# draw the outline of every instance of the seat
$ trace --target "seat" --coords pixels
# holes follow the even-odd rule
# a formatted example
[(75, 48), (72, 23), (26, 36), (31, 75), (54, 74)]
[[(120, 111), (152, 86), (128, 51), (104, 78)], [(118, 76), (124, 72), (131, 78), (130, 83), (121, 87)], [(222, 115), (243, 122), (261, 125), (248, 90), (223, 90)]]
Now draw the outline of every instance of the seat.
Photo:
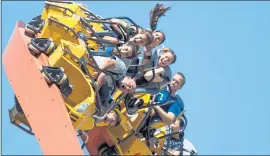
[[(80, 46), (65, 40), (60, 40), (60, 44), (57, 48), (54, 53), (49, 56), (49, 65), (53, 67), (60, 67), (64, 68), (66, 74), (69, 79), (69, 83), (73, 86), (72, 89), (72, 93), (64, 99), (70, 116), (72, 121), (75, 128), (79, 128), (82, 130), (88, 130), (94, 127), (94, 120), (91, 116), (96, 112), (95, 99), (95, 93), (91, 84), (91, 81), (88, 74), (93, 72), (91, 68), (85, 68), (83, 70), (81, 65), (82, 63), (81, 59), (86, 57), (86, 49)], [(85, 72), (84, 70), (86, 70), (89, 69), (89, 72)]]

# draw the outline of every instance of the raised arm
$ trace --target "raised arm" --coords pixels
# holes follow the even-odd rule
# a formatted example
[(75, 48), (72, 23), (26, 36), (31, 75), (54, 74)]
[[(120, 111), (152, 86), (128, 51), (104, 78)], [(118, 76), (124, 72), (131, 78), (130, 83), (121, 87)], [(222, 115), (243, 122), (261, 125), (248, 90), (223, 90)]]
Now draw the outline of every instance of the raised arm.
[(103, 39), (113, 43), (114, 44), (119, 44), (119, 40), (117, 38), (109, 36), (104, 36)]
[(168, 112), (168, 113), (163, 110), (160, 106), (154, 106), (153, 108), (158, 112), (162, 120), (165, 124), (169, 125), (173, 123), (175, 119), (175, 115), (171, 112)]
[[(129, 25), (124, 21), (119, 19), (113, 19), (115, 18), (111, 19), (111, 22), (119, 23), (120, 24), (125, 28)], [(117, 28), (118, 29), (116, 25), (115, 28)]]
[[(156, 69), (155, 70), (155, 77), (153, 81), (151, 82), (162, 82), (164, 79), (162, 75), (166, 72), (165, 71), (163, 67), (161, 67)], [(150, 81), (152, 79), (153, 75), (153, 73), (151, 69), (150, 71), (149, 71), (144, 74), (144, 78), (148, 81)]]
[[(116, 60), (114, 59), (106, 59), (105, 62), (98, 68), (105, 70), (110, 68), (114, 68), (116, 64)], [(103, 84), (104, 84), (104, 80), (106, 76), (105, 73), (101, 73), (98, 77), (97, 79), (98, 89), (98, 91)], [(97, 74), (96, 72), (95, 74)]]

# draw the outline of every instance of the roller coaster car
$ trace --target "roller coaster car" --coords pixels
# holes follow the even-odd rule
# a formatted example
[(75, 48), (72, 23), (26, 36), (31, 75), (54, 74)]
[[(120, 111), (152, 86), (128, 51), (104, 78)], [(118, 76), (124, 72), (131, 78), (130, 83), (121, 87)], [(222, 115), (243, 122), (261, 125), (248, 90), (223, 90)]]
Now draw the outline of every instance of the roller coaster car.
[[(99, 154), (102, 155), (107, 155), (112, 151), (113, 151), (119, 155), (151, 155), (155, 154), (159, 155), (161, 154), (164, 143), (169, 135), (166, 132), (165, 124), (160, 121), (154, 123), (150, 123), (150, 133), (155, 133), (152, 130), (159, 128), (159, 132), (154, 134), (151, 138), (151, 136), (144, 136), (140, 133), (137, 133), (139, 128), (139, 126), (136, 130), (135, 128), (131, 126), (133, 125), (131, 121), (126, 121), (126, 122), (121, 125), (122, 126), (112, 127), (106, 127), (107, 135), (110, 137), (112, 144), (109, 148), (108, 143), (108, 142), (103, 143), (99, 148)], [(145, 121), (140, 120), (143, 122)]]
[[(126, 115), (126, 111), (125, 107), (121, 108), (120, 107), (121, 113), (121, 122), (119, 125), (115, 126), (108, 126), (95, 128), (88, 133), (89, 136), (93, 137), (91, 141), (90, 139), (87, 144), (89, 152), (92, 154), (97, 155), (135, 155), (137, 154), (150, 155), (152, 154), (145, 141), (142, 141), (135, 136), (130, 137), (130, 138), (123, 143), (119, 144), (119, 140), (124, 138), (134, 131), (135, 131), (135, 126), (134, 126), (137, 122), (135, 123), (130, 121), (129, 117)], [(147, 95), (143, 98), (147, 99), (150, 99), (150, 95)], [(118, 96), (122, 96), (120, 92), (119, 91), (115, 93), (118, 94)], [(119, 99), (114, 99), (117, 103), (120, 99), (120, 97)], [(99, 141), (94, 141), (97, 137)], [(91, 131), (95, 133), (92, 135)], [(138, 152), (138, 149), (140, 149), (140, 152)]]
[[(87, 130), (92, 129), (95, 123), (96, 119), (102, 120), (102, 116), (103, 118), (109, 110), (111, 105), (100, 105), (97, 99), (95, 102), (95, 97), (98, 96), (94, 91), (92, 86), (95, 86), (94, 81), (92, 77), (94, 69), (98, 69), (94, 64), (94, 62), (90, 63), (89, 55), (87, 50), (85, 47), (84, 42), (78, 42), (81, 44), (76, 44), (69, 41), (64, 40), (60, 39), (60, 42), (55, 50), (51, 52), (48, 58), (48, 62), (49, 66), (42, 67), (41, 71), (47, 83), (55, 83), (59, 88), (62, 94), (72, 122), (75, 128), (81, 130)], [(49, 39), (43, 38), (35, 38), (30, 41), (29, 48), (33, 45), (33, 41), (39, 41), (38, 46), (35, 46), (36, 53), (41, 53), (40, 49), (49, 49), (45, 47), (52, 47), (49, 45), (57, 45), (48, 41)], [(49, 42), (39, 42), (46, 40)], [(48, 44), (41, 44), (46, 43)]]
[[(69, 114), (75, 128), (82, 130), (88, 130), (94, 127), (94, 120), (91, 116), (96, 112), (95, 101), (95, 94), (91, 84), (94, 81), (90, 79), (93, 72), (93, 67), (89, 66), (89, 62), (87, 65), (88, 56), (88, 52), (82, 42), (80, 42), (77, 44), (67, 41), (59, 39), (59, 42), (57, 48), (50, 48), (55, 51), (51, 51), (48, 59), (49, 67), (43, 67), (41, 71), (45, 78), (48, 83), (56, 83), (59, 87), (62, 92)], [(35, 49), (29, 49), (37, 53), (41, 53), (40, 49), (49, 49), (50, 45), (57, 45), (50, 42), (45, 38), (36, 38), (31, 40), (29, 46), (35, 47)], [(38, 46), (33, 46), (35, 41), (39, 41)], [(65, 82), (67, 77), (68, 79), (67, 83), (62, 83)], [(44, 42), (47, 40), (49, 42)], [(58, 78), (61, 77), (62, 79)]]
[[(49, 85), (53, 83), (57, 85), (59, 88), (67, 108), (70, 118), (75, 129), (79, 130), (79, 135), (83, 135), (87, 136), (84, 131), (85, 130), (92, 129), (94, 125), (97, 118), (92, 117), (96, 115), (97, 117), (102, 116), (107, 112), (106, 108), (102, 107), (95, 103), (95, 97), (97, 96), (94, 91), (91, 84), (93, 81), (86, 67), (84, 67), (88, 65), (83, 61), (86, 51), (87, 53), (86, 49), (79, 45), (74, 44), (65, 40), (61, 40), (59, 45), (51, 54), (48, 59), (48, 66), (43, 66), (41, 71), (46, 81)], [(26, 118), (22, 109), (16, 97), (15, 98), (15, 106), (9, 111), (10, 117), (11, 122), (16, 126), (23, 130), (32, 135), (31, 126)], [(82, 146), (82, 148), (86, 145), (87, 139)], [(24, 126), (20, 125), (24, 123)], [(28, 127), (29, 131), (25, 126)], [(98, 107), (100, 109), (95, 109)], [(103, 112), (98, 111), (102, 110)]]
[[(48, 57), (49, 66), (42, 67), (41, 71), (47, 83), (55, 83), (60, 89), (67, 107), (69, 114), (75, 128), (82, 130), (87, 130), (93, 128), (94, 124), (94, 120), (92, 117), (95, 111), (96, 119), (103, 117), (107, 113), (107, 109), (98, 104), (98, 110), (96, 110), (94, 100), (96, 95), (90, 83), (95, 82), (90, 78), (95, 68), (93, 67), (94, 61), (93, 59), (88, 60), (90, 56), (85, 44), (78, 32), (88, 33), (82, 23), (90, 27), (81, 17), (74, 15), (74, 18), (55, 15), (50, 15), (46, 21), (45, 24), (37, 38), (32, 38), (28, 45), (30, 53), (38, 57), (42, 53), (46, 54)], [(92, 45), (91, 49), (97, 49), (95, 40), (87, 44)]]
[[(165, 141), (164, 137), (166, 134), (165, 124), (160, 121), (149, 123), (150, 127), (150, 131), (154, 132), (153, 130), (161, 128), (160, 133), (156, 133), (154, 138), (145, 133), (143, 135), (141, 129), (148, 130), (146, 125), (148, 124), (146, 119), (149, 117), (151, 108), (150, 108), (147, 114), (144, 108), (150, 107), (150, 105), (151, 95), (146, 93), (136, 93), (135, 97), (140, 100), (134, 101), (137, 108), (132, 107), (128, 106), (133, 99), (127, 99), (125, 95), (118, 91), (115, 95), (114, 100), (120, 104), (121, 113), (122, 113), (121, 119), (121, 123), (117, 126), (111, 127), (112, 126), (100, 128), (103, 131), (98, 138), (104, 137), (107, 138), (102, 141), (96, 142), (94, 146), (90, 139), (88, 142), (88, 150), (94, 154), (107, 155), (112, 152), (119, 155), (151, 155), (154, 153), (160, 154), (163, 145)], [(97, 132), (94, 128), (93, 132), (90, 131), (88, 135), (95, 138), (101, 130)], [(168, 100), (162, 105), (169, 104)], [(183, 114), (182, 113), (176, 118), (180, 118)], [(154, 146), (159, 144), (159, 147)], [(160, 138), (162, 139), (155, 139)]]
[(64, 100), (66, 104), (69, 114), (75, 128), (82, 130), (87, 130), (92, 129), (96, 122), (103, 119), (106, 114), (115, 106), (111, 103), (101, 104), (99, 101), (99, 96), (92, 87), (97, 87), (92, 76), (91, 77), (93, 69), (99, 70), (99, 68), (95, 66), (93, 62), (89, 63), (88, 52), (84, 46), (78, 45), (64, 40), (60, 40), (60, 44), (54, 52), (50, 55), (48, 60), (51, 67), (60, 67), (65, 69), (65, 73), (69, 79), (69, 83), (72, 87), (72, 93), (67, 96), (64, 96)]
[[(82, 42), (84, 42), (89, 52), (95, 52), (96, 55), (104, 55), (105, 52), (106, 53), (111, 53), (113, 48), (116, 47), (119, 53), (119, 50), (117, 46), (110, 42), (99, 37), (93, 28), (87, 22), (84, 18), (77, 16), (72, 17), (74, 18), (68, 17), (66, 17), (58, 15), (52, 15), (50, 16), (49, 16), (45, 23), (43, 28), (40, 33), (37, 37), (39, 38), (32, 38), (33, 42), (29, 43), (34, 45), (28, 48), (35, 52), (34, 54), (39, 55), (34, 51), (36, 51), (36, 47), (35, 45), (40, 44), (45, 44), (43, 43), (38, 43), (43, 39), (50, 39), (54, 44), (58, 46), (60, 42), (60, 40), (64, 38), (64, 39), (73, 43), (83, 45)], [(103, 51), (99, 49), (104, 49), (104, 47), (108, 47), (106, 48), (112, 50)], [(105, 30), (100, 30), (103, 31)]]
[[(94, 120), (92, 116), (96, 110), (95, 103), (95, 93), (91, 85), (91, 81), (89, 77), (90, 72), (87, 70), (86, 65), (81, 64), (84, 59), (86, 49), (79, 45), (74, 44), (65, 40), (61, 40), (59, 45), (53, 52), (48, 59), (49, 66), (42, 66), (41, 72), (49, 86), (53, 83), (57, 85), (61, 92), (68, 111), (70, 117), (74, 127), (81, 130), (88, 130), (94, 127)], [(10, 111), (10, 116), (12, 123), (18, 123), (22, 122), (31, 129), (30, 125), (25, 117), (16, 97), (15, 98), (15, 105)]]

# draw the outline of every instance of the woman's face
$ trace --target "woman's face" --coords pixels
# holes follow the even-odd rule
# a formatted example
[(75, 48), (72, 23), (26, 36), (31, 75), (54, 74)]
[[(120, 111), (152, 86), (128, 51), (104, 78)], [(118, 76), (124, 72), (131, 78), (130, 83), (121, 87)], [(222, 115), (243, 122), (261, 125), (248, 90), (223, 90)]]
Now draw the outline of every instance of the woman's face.
[(120, 47), (119, 48), (120, 52), (122, 57), (131, 57), (133, 53), (133, 50), (130, 46), (124, 45)]
[(148, 41), (147, 38), (146, 34), (138, 34), (133, 37), (133, 42), (137, 45), (142, 46), (146, 45)]
[(180, 130), (180, 120), (177, 120), (172, 124), (170, 126), (173, 132), (181, 131)]
[(152, 47), (160, 45), (164, 38), (164, 37), (163, 33), (159, 32), (153, 32), (153, 35), (154, 39), (151, 44), (151, 46), (154, 46)]
[(174, 57), (172, 53), (168, 52), (164, 53), (163, 53), (159, 59), (158, 64), (160, 65), (158, 66), (164, 67), (170, 65), (173, 61)]

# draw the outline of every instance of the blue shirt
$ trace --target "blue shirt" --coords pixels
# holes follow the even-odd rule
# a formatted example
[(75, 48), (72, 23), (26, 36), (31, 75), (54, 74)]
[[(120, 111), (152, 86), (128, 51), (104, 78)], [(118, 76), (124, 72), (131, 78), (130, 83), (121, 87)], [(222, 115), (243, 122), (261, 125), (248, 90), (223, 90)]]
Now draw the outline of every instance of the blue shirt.
[[(178, 94), (177, 94), (174, 96), (170, 95), (168, 89), (166, 88), (162, 90), (156, 95), (156, 97), (155, 101), (159, 103), (163, 103), (164, 102), (169, 98), (168, 100), (171, 101), (176, 101), (166, 105), (160, 106), (164, 111), (169, 113), (169, 112), (173, 113), (176, 118), (184, 108), (184, 104), (182, 100)], [(152, 120), (158, 119), (162, 119), (161, 118), (156, 110), (154, 117), (153, 115)]]

